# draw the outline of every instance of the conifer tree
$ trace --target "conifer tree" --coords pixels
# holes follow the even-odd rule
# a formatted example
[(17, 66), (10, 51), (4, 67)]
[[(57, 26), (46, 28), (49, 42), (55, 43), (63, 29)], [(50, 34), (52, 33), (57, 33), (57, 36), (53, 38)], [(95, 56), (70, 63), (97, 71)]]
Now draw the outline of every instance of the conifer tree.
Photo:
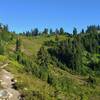
[(60, 34), (64, 34), (64, 29), (62, 28), (60, 28)]
[(44, 47), (41, 47), (37, 55), (39, 65), (45, 67), (49, 66), (48, 65), (48, 56), (47, 52)]
[(77, 35), (77, 29), (75, 27), (73, 30), (73, 34), (74, 36)]
[(16, 51), (20, 51), (21, 49), (21, 41), (19, 37), (18, 37), (16, 41)]

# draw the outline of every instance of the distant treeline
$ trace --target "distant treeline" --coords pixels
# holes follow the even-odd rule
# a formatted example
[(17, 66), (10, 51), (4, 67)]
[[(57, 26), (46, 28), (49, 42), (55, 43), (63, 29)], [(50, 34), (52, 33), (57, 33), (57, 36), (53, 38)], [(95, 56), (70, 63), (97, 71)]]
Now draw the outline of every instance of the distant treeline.
[[(54, 32), (53, 29), (44, 28), (44, 29), (41, 33), (41, 30), (40, 32), (38, 28), (33, 29), (30, 31), (28, 31), (21, 33), (18, 34), (26, 36), (31, 36), (44, 35), (49, 35), (47, 34), (52, 35), (57, 34), (62, 35), (63, 34), (72, 35), (72, 33), (69, 33), (64, 30), (65, 29), (61, 27), (60, 29), (56, 28)], [(86, 30), (82, 29), (81, 32), (78, 33), (77, 28), (74, 27), (73, 32), (73, 34), (75, 34), (79, 33), (77, 34), (82, 33), (88, 33), (95, 32), (100, 30), (100, 25), (95, 26), (97, 25), (90, 25), (89, 27), (88, 25)]]

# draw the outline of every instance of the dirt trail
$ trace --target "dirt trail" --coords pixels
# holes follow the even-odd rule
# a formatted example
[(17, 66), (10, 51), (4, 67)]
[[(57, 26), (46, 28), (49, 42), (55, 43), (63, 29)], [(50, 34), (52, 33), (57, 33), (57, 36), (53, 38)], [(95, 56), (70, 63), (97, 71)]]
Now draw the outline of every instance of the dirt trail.
[[(12, 81), (10, 81), (14, 78), (13, 74), (12, 74), (4, 69), (4, 67), (8, 66), (8, 64), (6, 64), (0, 67), (2, 68), (1, 71), (1, 75), (0, 76), (1, 76), (0, 80), (1, 82), (1, 86), (4, 88), (2, 89), (8, 93), (8, 100), (20, 100), (18, 98), (20, 94), (19, 93), (18, 91), (12, 88)], [(4, 98), (4, 100), (5, 100), (5, 99)]]

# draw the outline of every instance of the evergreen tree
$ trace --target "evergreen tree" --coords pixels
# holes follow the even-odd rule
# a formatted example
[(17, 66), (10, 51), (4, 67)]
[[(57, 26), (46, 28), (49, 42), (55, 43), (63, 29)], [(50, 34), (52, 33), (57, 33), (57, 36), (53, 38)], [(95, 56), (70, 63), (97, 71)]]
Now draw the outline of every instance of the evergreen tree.
[(97, 27), (94, 25), (90, 25), (92, 26), (87, 26), (86, 34), (87, 33), (97, 33)]
[(53, 34), (53, 30), (51, 28), (49, 33), (52, 34)]
[(55, 34), (60, 34), (60, 32), (57, 28), (55, 31)]
[(77, 29), (75, 27), (73, 30), (73, 34), (74, 36), (77, 35)]
[(28, 31), (25, 33), (27, 37), (30, 36), (30, 32)]
[(100, 25), (98, 25), (97, 28), (97, 30), (100, 30)]
[(48, 33), (48, 29), (46, 27), (43, 32), (43, 34), (47, 35)]
[(85, 33), (83, 28), (81, 32), (82, 33), (84, 34)]
[(36, 37), (39, 33), (39, 32), (38, 28), (35, 28), (34, 31)]
[(8, 25), (4, 25), (3, 27), (6, 32), (10, 31), (8, 29)]
[(65, 33), (63, 28), (60, 28), (60, 34), (64, 34)]
[(1, 39), (0, 41), (0, 55), (3, 55), (5, 51), (4, 43)]
[(16, 41), (16, 51), (20, 51), (21, 49), (21, 41), (19, 37), (18, 37)]
[(41, 47), (37, 55), (38, 63), (39, 65), (44, 67), (48, 67), (48, 54), (44, 47)]
[(37, 36), (39, 32), (38, 29), (38, 28), (33, 29), (35, 30), (31, 30), (32, 37), (33, 36)]
[(0, 31), (2, 28), (2, 24), (0, 22)]

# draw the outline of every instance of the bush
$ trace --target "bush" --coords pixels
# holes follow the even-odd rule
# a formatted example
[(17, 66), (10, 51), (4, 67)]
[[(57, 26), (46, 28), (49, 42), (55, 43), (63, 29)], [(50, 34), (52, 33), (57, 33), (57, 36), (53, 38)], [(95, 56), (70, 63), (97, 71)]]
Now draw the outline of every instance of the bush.
[(90, 75), (87, 80), (87, 82), (91, 85), (95, 84), (96, 82), (95, 78), (94, 77)]

